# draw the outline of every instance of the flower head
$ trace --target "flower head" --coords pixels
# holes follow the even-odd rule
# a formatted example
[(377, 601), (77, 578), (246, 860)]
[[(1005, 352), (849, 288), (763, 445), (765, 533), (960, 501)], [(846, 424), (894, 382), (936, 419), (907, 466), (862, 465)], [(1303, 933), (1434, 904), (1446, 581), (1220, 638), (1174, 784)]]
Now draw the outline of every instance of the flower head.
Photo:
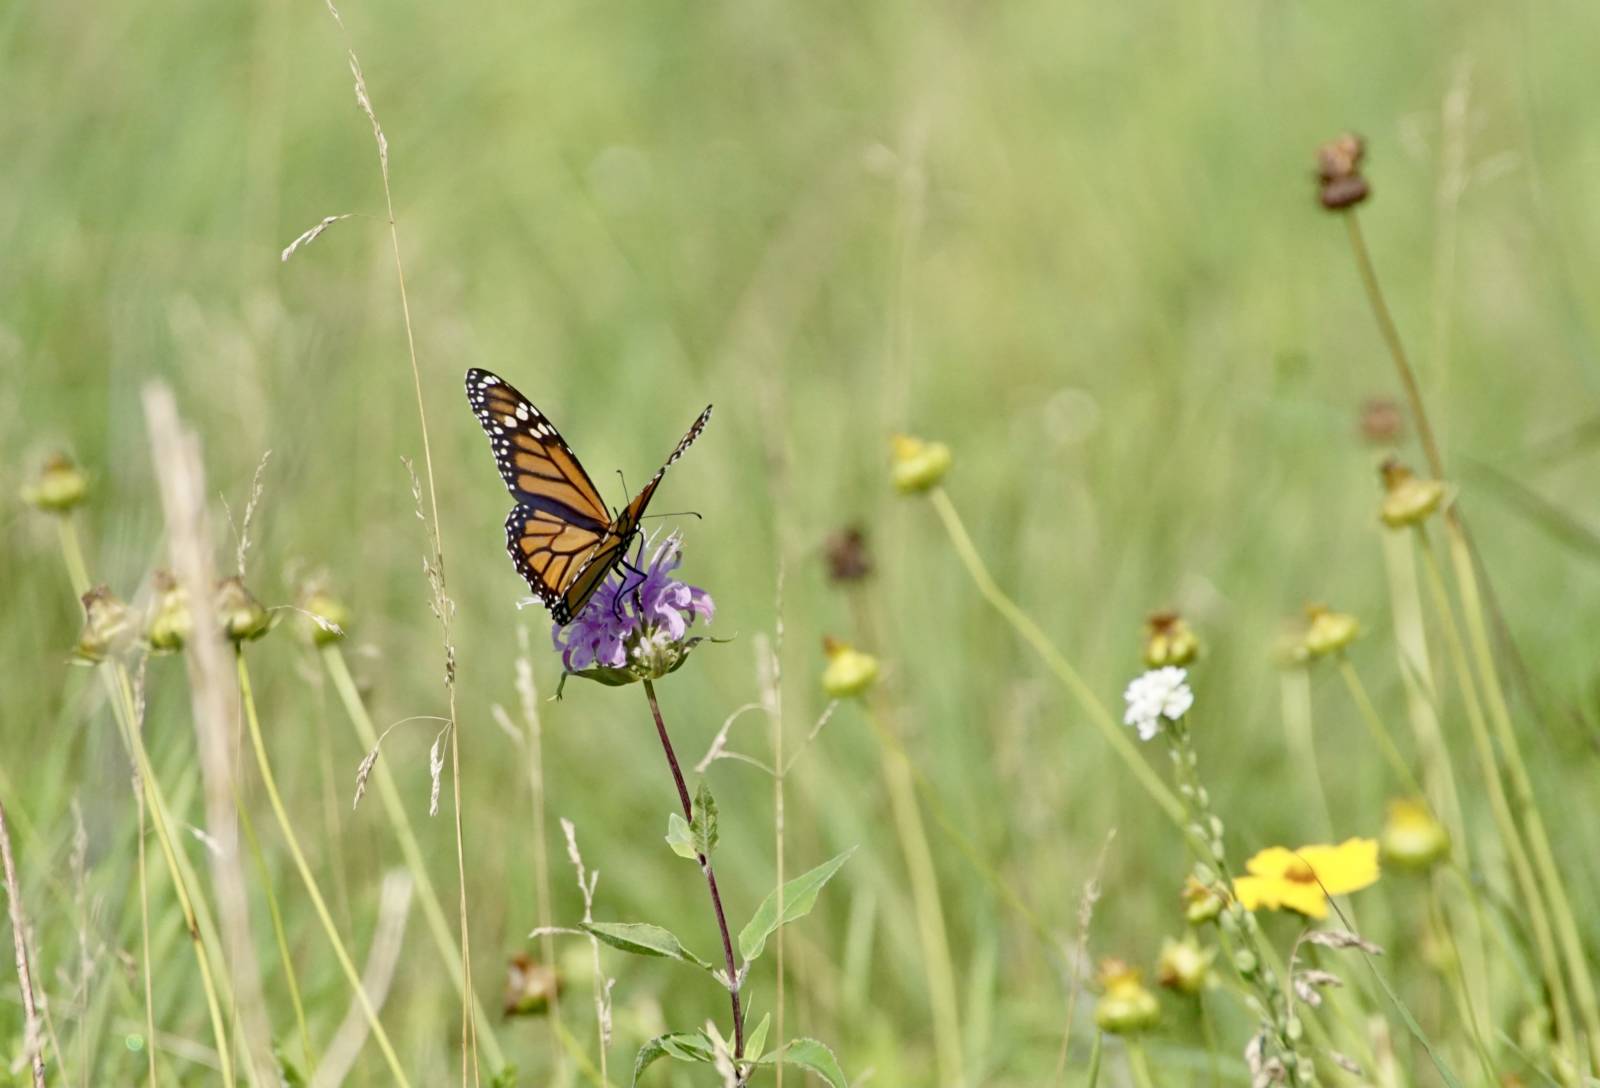
[(257, 639), (266, 633), (272, 625), (272, 616), (245, 586), (241, 578), (234, 576), (222, 579), (217, 586), (215, 604), (227, 638), (235, 643)]
[(1157, 967), (1157, 979), (1163, 987), (1182, 993), (1192, 995), (1200, 992), (1206, 984), (1215, 955), (1215, 949), (1203, 948), (1191, 933), (1182, 940), (1164, 939)]
[(872, 655), (859, 651), (848, 645), (826, 637), (823, 646), (828, 662), (822, 677), (823, 688), (831, 698), (842, 699), (862, 694), (870, 688), (877, 678), (879, 671), (879, 661)]
[(1292, 850), (1282, 847), (1273, 847), (1260, 851), (1245, 864), (1249, 875), (1234, 880), (1234, 893), (1245, 909), (1289, 909), (1311, 918), (1320, 919), (1328, 915), (1327, 897), (1358, 891), (1376, 882), (1379, 876), (1378, 844), (1374, 839), (1352, 838), (1339, 845), (1311, 845)]
[(949, 447), (943, 443), (926, 441), (912, 436), (896, 435), (891, 442), (891, 476), (894, 486), (903, 493), (914, 493), (928, 490), (940, 482), (951, 466), (953, 458)]
[(1411, 799), (1397, 799), (1389, 803), (1387, 817), (1381, 836), (1381, 849), (1384, 860), (1400, 868), (1416, 870), (1425, 870), (1450, 853), (1450, 835), (1425, 804)]
[(1380, 509), (1380, 518), (1389, 528), (1401, 528), (1418, 525), (1438, 509), (1444, 501), (1446, 492), (1445, 485), (1439, 481), (1419, 477), (1392, 456), (1380, 466), (1385, 492)]
[(1148, 671), (1131, 682), (1125, 690), (1126, 710), (1124, 723), (1137, 729), (1140, 739), (1147, 741), (1154, 738), (1163, 728), (1163, 720), (1177, 721), (1193, 706), (1193, 694), (1186, 682), (1187, 670), (1172, 665)]
[(1199, 656), (1200, 646), (1199, 639), (1180, 614), (1170, 609), (1151, 614), (1147, 619), (1144, 632), (1144, 662), (1150, 669), (1171, 666), (1187, 666)]
[(626, 683), (636, 679), (657, 678), (675, 670), (699, 640), (686, 637), (696, 617), (709, 623), (714, 616), (715, 605), (707, 591), (680, 581), (672, 576), (682, 560), (681, 539), (674, 533), (661, 542), (642, 569), (646, 544), (642, 540), (632, 565), (641, 573), (627, 572), (605, 581), (576, 618), (566, 626), (555, 625), (551, 637), (568, 673), (581, 673), (596, 669), (613, 671), (615, 682)]
[(1332, 611), (1322, 604), (1311, 604), (1306, 607), (1308, 624), (1304, 638), (1305, 651), (1310, 658), (1317, 658), (1341, 652), (1354, 642), (1360, 633), (1360, 622), (1352, 615)]
[(132, 634), (132, 621), (127, 607), (112, 594), (108, 586), (100, 585), (83, 594), (81, 599), (85, 613), (85, 623), (75, 650), (76, 659), (86, 663), (100, 662), (124, 645)]
[(83, 502), (88, 493), (88, 479), (83, 470), (64, 454), (57, 453), (50, 456), (43, 465), (37, 477), (21, 489), (20, 497), (28, 504), (48, 512), (64, 514)]
[(170, 653), (182, 650), (193, 630), (193, 619), (189, 608), (187, 594), (170, 571), (158, 570), (151, 576), (155, 595), (155, 603), (145, 629), (145, 639), (155, 653)]
[(1319, 200), (1325, 209), (1337, 211), (1351, 207), (1364, 201), (1370, 193), (1370, 186), (1360, 171), (1365, 152), (1364, 141), (1358, 135), (1346, 133), (1321, 145), (1317, 151), (1319, 190)]
[(1160, 1012), (1158, 1000), (1142, 983), (1140, 970), (1119, 959), (1109, 958), (1101, 962), (1097, 979), (1104, 991), (1095, 1006), (1094, 1015), (1096, 1025), (1102, 1030), (1112, 1034), (1129, 1034), (1141, 1032), (1154, 1026), (1159, 1019)]

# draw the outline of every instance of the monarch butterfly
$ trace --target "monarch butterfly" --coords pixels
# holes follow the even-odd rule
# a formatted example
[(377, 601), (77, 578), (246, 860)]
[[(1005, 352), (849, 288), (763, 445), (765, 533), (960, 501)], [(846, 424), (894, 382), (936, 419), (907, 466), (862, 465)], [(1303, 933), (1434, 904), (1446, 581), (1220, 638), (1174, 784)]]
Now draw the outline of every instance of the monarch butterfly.
[(700, 435), (711, 415), (711, 405), (700, 414), (656, 474), (627, 505), (613, 516), (589, 476), (550, 421), (517, 390), (489, 371), (473, 368), (466, 373), (466, 392), (472, 408), (491, 443), (500, 474), (517, 503), (506, 520), (507, 547), (514, 564), (559, 625), (571, 623), (618, 564), (627, 565), (626, 550), (638, 532), (643, 513), (665, 473)]

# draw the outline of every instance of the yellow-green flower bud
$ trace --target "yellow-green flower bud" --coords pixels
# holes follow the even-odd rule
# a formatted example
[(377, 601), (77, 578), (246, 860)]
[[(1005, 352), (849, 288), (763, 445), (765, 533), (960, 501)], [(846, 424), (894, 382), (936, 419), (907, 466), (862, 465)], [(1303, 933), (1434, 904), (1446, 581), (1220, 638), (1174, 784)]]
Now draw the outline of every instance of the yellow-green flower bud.
[(1101, 964), (1098, 980), (1104, 991), (1096, 1004), (1094, 1012), (1095, 1022), (1101, 1030), (1111, 1034), (1132, 1034), (1148, 1030), (1158, 1022), (1160, 1014), (1159, 1004), (1155, 996), (1141, 983), (1139, 971), (1119, 959), (1106, 959)]
[(183, 649), (193, 630), (193, 620), (184, 589), (169, 571), (159, 570), (151, 577), (156, 595), (155, 604), (145, 631), (145, 638), (153, 651), (160, 653), (178, 652)]
[(519, 953), (509, 961), (503, 1000), (503, 1010), (506, 1017), (537, 1015), (547, 1012), (552, 1000), (562, 989), (561, 977), (555, 966), (538, 963), (525, 953)]
[(891, 455), (891, 476), (894, 486), (903, 493), (914, 493), (927, 490), (937, 485), (952, 465), (952, 453), (946, 444), (898, 434), (892, 440)]
[(321, 587), (308, 590), (302, 598), (302, 631), (315, 646), (320, 647), (340, 641), (344, 638), (350, 619), (350, 613), (345, 604)]
[(1192, 926), (1200, 926), (1217, 919), (1222, 912), (1226, 901), (1217, 891), (1191, 876), (1186, 881), (1181, 894), (1184, 905), (1185, 920)]
[(219, 620), (227, 637), (235, 643), (257, 639), (266, 633), (271, 625), (271, 617), (268, 612), (244, 585), (241, 578), (234, 576), (222, 580), (217, 584), (216, 603)]
[(1174, 611), (1160, 611), (1149, 616), (1145, 624), (1144, 661), (1149, 668), (1160, 668), (1170, 666), (1185, 666), (1196, 660), (1201, 649), (1199, 639), (1179, 614)]
[(1419, 524), (1440, 508), (1447, 490), (1442, 482), (1418, 477), (1394, 458), (1390, 458), (1380, 467), (1386, 492), (1380, 508), (1380, 519), (1391, 528), (1403, 528)]
[(1412, 799), (1396, 799), (1389, 804), (1386, 822), (1380, 836), (1380, 848), (1384, 861), (1401, 869), (1425, 870), (1449, 854), (1451, 844), (1448, 831), (1424, 804)]
[(54, 513), (65, 513), (82, 503), (88, 492), (88, 480), (86, 474), (66, 455), (58, 453), (50, 456), (45, 462), (37, 478), (22, 487), (20, 494), (23, 501), (39, 509)]
[(1202, 948), (1191, 934), (1180, 941), (1168, 937), (1164, 940), (1157, 966), (1157, 977), (1161, 986), (1188, 995), (1199, 993), (1206, 983), (1215, 954), (1215, 949)]
[(127, 607), (109, 591), (109, 587), (103, 585), (92, 588), (81, 597), (85, 613), (85, 622), (75, 649), (76, 658), (92, 664), (101, 661), (121, 647), (132, 632), (132, 623)]
[(1304, 640), (1305, 650), (1310, 657), (1317, 658), (1345, 650), (1360, 634), (1359, 621), (1352, 615), (1334, 612), (1321, 605), (1310, 605), (1306, 609), (1309, 623)]
[(861, 695), (869, 689), (878, 677), (879, 663), (875, 657), (831, 639), (824, 639), (824, 650), (829, 660), (822, 675), (822, 686), (830, 697), (840, 699)]

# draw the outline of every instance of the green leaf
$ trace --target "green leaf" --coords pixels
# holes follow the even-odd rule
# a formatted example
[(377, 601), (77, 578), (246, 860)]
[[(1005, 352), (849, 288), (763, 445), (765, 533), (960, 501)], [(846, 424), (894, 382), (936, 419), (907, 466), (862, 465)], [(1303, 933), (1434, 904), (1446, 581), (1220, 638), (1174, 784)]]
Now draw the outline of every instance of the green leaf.
[(691, 830), (694, 849), (699, 856), (710, 857), (718, 842), (717, 809), (715, 800), (706, 782), (703, 778), (697, 789), (692, 806), (692, 818), (689, 825)]
[(852, 848), (783, 885), (781, 893), (783, 911), (780, 919), (778, 912), (780, 892), (776, 890), (765, 899), (739, 935), (740, 952), (746, 961), (753, 961), (761, 955), (767, 940), (780, 926), (798, 920), (810, 912), (822, 887), (828, 882), (856, 850)]
[(747, 1038), (744, 1051), (744, 1059), (752, 1063), (759, 1062), (765, 1047), (766, 1038), (770, 1025), (771, 1014), (767, 1013)]
[(633, 1084), (637, 1085), (640, 1076), (649, 1066), (662, 1057), (671, 1057), (679, 1061), (711, 1064), (714, 1060), (714, 1051), (710, 1042), (703, 1032), (686, 1033), (681, 1032), (665, 1034), (651, 1039), (641, 1048), (636, 1057), (633, 1074)]
[(818, 1040), (807, 1038), (797, 1038), (789, 1042), (779, 1054), (780, 1060), (787, 1064), (799, 1067), (818, 1076), (833, 1088), (848, 1088), (848, 1083), (835, 1057), (829, 1048)]
[(698, 860), (693, 841), (690, 824), (680, 815), (674, 812), (669, 814), (668, 832), (665, 838), (671, 849), (680, 856), (690, 860)]
[(675, 959), (710, 971), (711, 965), (685, 948), (674, 934), (661, 927), (645, 923), (604, 923), (584, 922), (579, 924), (579, 928), (603, 942), (620, 950), (638, 955)]

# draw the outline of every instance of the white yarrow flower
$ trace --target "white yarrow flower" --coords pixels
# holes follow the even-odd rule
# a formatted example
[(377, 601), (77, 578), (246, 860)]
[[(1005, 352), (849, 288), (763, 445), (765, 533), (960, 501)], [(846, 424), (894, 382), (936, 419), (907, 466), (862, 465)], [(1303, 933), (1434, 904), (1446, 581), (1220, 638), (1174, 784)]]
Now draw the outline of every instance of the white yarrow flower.
[(1193, 706), (1193, 693), (1186, 683), (1187, 671), (1181, 668), (1169, 666), (1148, 671), (1130, 683), (1125, 691), (1126, 711), (1123, 721), (1136, 729), (1141, 740), (1150, 741), (1161, 731), (1163, 719), (1176, 722)]

